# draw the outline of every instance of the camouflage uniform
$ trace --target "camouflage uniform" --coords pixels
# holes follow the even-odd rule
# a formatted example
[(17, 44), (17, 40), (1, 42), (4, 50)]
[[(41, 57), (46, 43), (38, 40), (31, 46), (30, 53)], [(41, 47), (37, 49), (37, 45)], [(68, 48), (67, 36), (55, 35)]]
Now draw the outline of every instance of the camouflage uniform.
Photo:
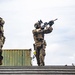
[[(52, 32), (53, 28), (51, 27), (49, 27), (45, 29), (41, 29), (41, 27), (39, 27), (33, 30), (32, 31), (35, 43), (34, 42), (36, 53), (36, 58), (38, 66), (44, 66), (45, 65), (44, 62), (45, 53), (46, 41), (44, 39), (44, 34), (47, 34)], [(39, 25), (38, 22), (37, 24)]]
[(0, 65), (2, 65), (2, 58), (3, 60), (2, 52), (2, 48), (5, 41), (5, 38), (4, 33), (3, 26), (5, 22), (0, 16)]

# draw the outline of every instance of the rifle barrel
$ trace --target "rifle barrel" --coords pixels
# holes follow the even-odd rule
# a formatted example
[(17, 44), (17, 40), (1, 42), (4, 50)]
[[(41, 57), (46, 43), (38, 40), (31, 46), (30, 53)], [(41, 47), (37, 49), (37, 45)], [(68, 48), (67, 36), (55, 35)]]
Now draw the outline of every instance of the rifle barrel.
[(52, 21), (55, 21), (59, 19), (56, 18), (56, 19)]

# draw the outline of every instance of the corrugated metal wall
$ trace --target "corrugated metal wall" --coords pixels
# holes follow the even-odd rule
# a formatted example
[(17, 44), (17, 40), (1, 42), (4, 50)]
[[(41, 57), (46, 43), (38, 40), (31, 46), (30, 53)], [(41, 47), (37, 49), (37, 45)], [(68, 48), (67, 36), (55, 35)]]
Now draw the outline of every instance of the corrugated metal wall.
[(3, 56), (3, 61), (1, 62), (3, 62), (2, 66), (31, 66), (31, 49), (4, 49), (2, 54)]

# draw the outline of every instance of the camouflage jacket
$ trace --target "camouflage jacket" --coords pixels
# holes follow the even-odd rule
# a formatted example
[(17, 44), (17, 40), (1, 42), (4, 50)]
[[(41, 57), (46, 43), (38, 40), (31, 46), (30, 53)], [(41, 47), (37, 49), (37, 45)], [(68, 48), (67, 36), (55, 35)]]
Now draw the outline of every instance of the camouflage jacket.
[(0, 17), (0, 32), (4, 32), (3, 27), (3, 26), (5, 22), (3, 19), (3, 18)]
[(36, 29), (32, 31), (35, 43), (37, 46), (42, 46), (40, 45), (44, 44), (44, 34), (47, 34), (52, 32), (53, 28), (52, 27), (48, 27), (48, 28), (41, 30), (43, 29)]

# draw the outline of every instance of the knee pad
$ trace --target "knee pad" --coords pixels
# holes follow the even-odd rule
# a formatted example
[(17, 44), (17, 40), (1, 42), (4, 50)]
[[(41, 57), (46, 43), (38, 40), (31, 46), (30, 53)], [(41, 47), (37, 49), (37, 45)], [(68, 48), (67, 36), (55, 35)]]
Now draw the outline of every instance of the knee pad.
[(3, 58), (3, 56), (0, 56), (0, 60), (4, 59)]

